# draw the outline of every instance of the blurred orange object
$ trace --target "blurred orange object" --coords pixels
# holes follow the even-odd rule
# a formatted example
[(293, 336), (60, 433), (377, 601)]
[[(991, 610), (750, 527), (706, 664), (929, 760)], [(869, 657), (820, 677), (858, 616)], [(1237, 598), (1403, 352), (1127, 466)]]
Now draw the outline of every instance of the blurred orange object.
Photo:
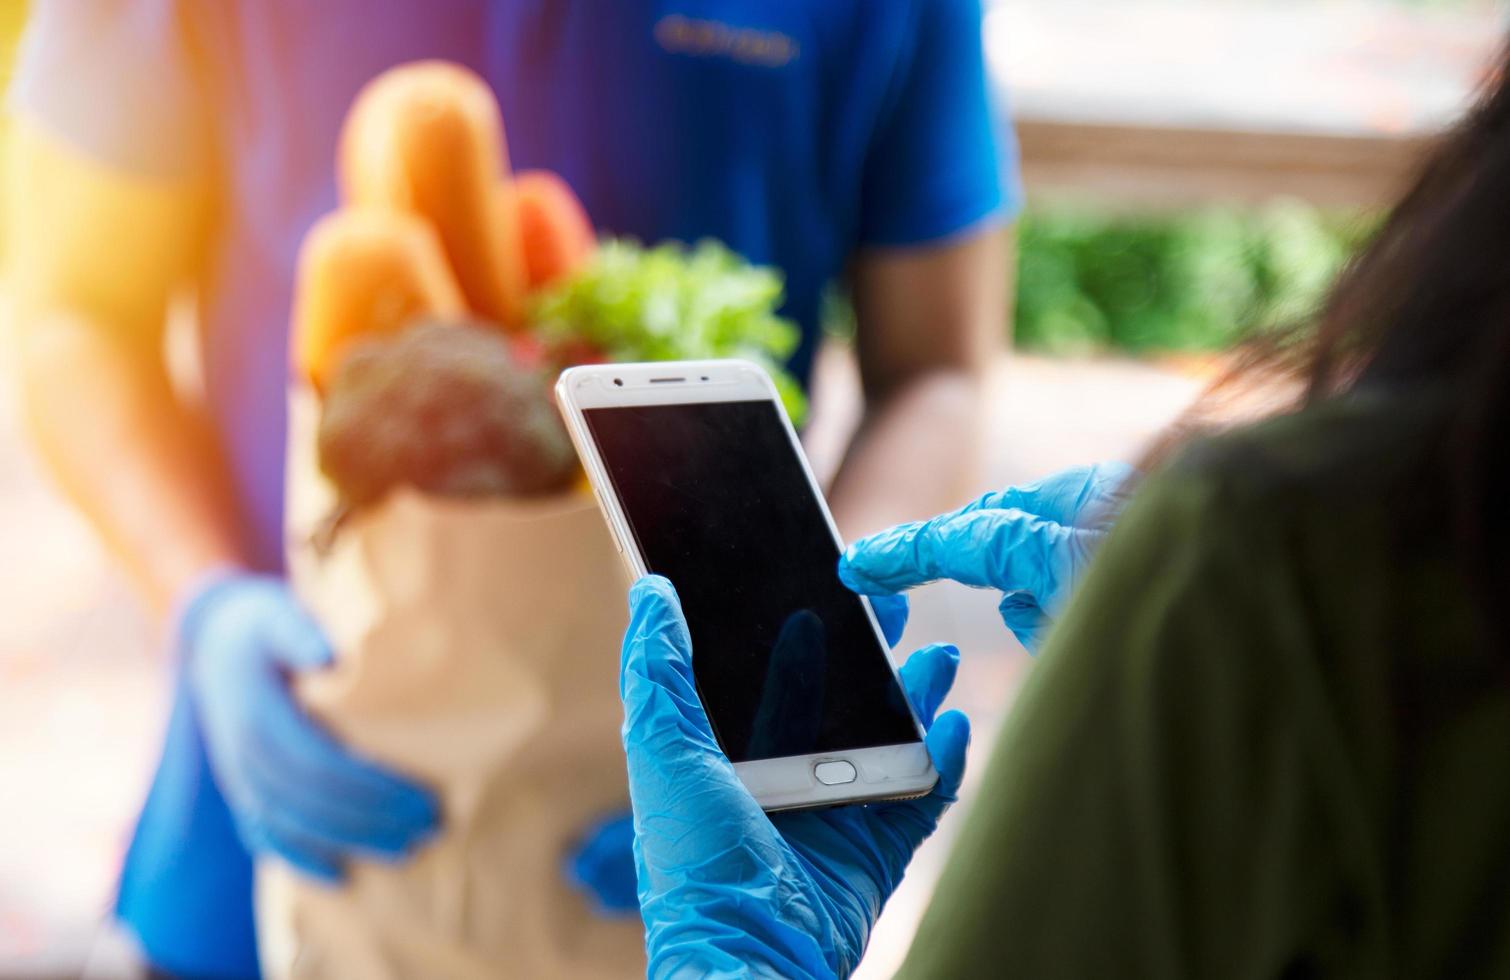
[(412, 215), (372, 208), (345, 208), (324, 217), (308, 232), (300, 251), (293, 313), (294, 361), (299, 374), (319, 388), (335, 368), (344, 348), (357, 337), (392, 333), (422, 316), (463, 316), (465, 311), (464, 299), (433, 230), (425, 221)]
[[(596, 246), (594, 230), (584, 208), (566, 181), (548, 170), (523, 171), (497, 196), (498, 222), (506, 228), (515, 219), (521, 235), (529, 288), (533, 290), (571, 273), (590, 258)], [(516, 215), (506, 213), (512, 208)]]
[(484, 80), (461, 65), (427, 60), (398, 67), (381, 74), (362, 89), (346, 119), (339, 145), (338, 180), (348, 203), (412, 212), (428, 220), (434, 227), (470, 310), (515, 329), (522, 323), (526, 272), (517, 220), (508, 208), (499, 214), (491, 199), (498, 182), (509, 175), (506, 145), (498, 104)]

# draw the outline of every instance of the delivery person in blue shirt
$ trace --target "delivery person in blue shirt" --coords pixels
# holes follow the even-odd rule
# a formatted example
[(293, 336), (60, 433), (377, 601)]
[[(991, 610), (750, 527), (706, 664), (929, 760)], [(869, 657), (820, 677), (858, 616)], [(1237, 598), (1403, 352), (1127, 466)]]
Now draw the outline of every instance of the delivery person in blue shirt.
[[(117, 911), (158, 969), (195, 976), (255, 975), (250, 852), (273, 852), (311, 874), (338, 879), (349, 855), (400, 859), (437, 830), (438, 811), (430, 792), (349, 752), (301, 714), (285, 686), (290, 672), (320, 668), (333, 654), (280, 579), (287, 322), (296, 248), (312, 221), (335, 206), (333, 164), (338, 127), (359, 86), (389, 67), (420, 58), (447, 58), (477, 70), (497, 91), (516, 168), (547, 167), (565, 176), (602, 230), (647, 240), (716, 238), (787, 275), (786, 312), (804, 331), (790, 368), (805, 382), (812, 370), (824, 286), (846, 278), (855, 302), (866, 411), (831, 490), (838, 521), (850, 536), (935, 511), (959, 495), (977, 434), (981, 380), (1006, 325), (1010, 217), (1016, 204), (1011, 146), (994, 131), (982, 61), (980, 0), (665, 0), (465, 2), (100, 0), (91, 4), (38, 0), (11, 99), (16, 116), (8, 212), (23, 394), (34, 440), (57, 479), (173, 624), (181, 668), (164, 753), (123, 870)], [(198, 303), (203, 404), (185, 397), (163, 358), (166, 312), (180, 294)]]

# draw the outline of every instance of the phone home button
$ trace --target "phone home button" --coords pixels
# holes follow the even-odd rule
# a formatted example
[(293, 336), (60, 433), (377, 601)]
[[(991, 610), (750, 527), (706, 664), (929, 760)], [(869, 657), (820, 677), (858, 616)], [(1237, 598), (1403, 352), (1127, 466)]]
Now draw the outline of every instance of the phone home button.
[(817, 763), (814, 768), (814, 775), (821, 784), (832, 786), (855, 782), (857, 775), (854, 765), (847, 761), (840, 760)]

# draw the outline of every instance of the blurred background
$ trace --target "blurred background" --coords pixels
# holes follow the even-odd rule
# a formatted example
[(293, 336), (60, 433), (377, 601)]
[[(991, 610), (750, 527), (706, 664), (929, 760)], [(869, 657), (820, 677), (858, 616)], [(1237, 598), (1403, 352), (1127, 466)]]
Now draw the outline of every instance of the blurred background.
[[(1021, 221), (1014, 351), (995, 371), (987, 485), (1005, 485), (1083, 461), (1130, 456), (1190, 401), (1242, 336), (1303, 315), (1376, 221), (1426, 139), (1461, 112), (1510, 16), (1510, 4), (1488, 0), (998, 0), (987, 4), (985, 38), (994, 82), (1007, 96), (1021, 145), (1029, 205)], [(108, 908), (116, 869), (157, 752), (165, 695), (157, 634), (84, 526), (53, 496), (22, 442), (7, 366), (0, 365), (0, 639), (0, 976), (72, 967)], [(977, 752), (1007, 707), (1027, 659), (1000, 627), (991, 597), (936, 586), (919, 597), (907, 643), (949, 636), (967, 651), (957, 699), (980, 725)], [(847, 317), (835, 306), (809, 446), (819, 469), (830, 466), (858, 412), (858, 381), (847, 347)], [(885, 977), (898, 964), (959, 817), (956, 812), (921, 855), (878, 929), (864, 974)], [(0, 63), (8, 66), (27, 14), (22, 0), (0, 0)]]

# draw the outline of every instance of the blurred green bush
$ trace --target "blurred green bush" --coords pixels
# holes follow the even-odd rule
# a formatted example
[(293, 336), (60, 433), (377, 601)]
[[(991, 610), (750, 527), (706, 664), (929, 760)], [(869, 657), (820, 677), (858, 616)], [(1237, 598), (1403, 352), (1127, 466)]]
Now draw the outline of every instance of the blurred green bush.
[(1369, 216), (1325, 212), (1301, 201), (1281, 200), (1255, 208), (1215, 207), (1169, 214), (1125, 214), (1061, 206), (1030, 209), (1019, 223), (1020, 260), (1015, 327), (1017, 347), (1056, 354), (1080, 354), (1112, 350), (1141, 354), (1225, 350), (1254, 330), (1302, 318), (1312, 311), (1336, 273), (1376, 223)]

